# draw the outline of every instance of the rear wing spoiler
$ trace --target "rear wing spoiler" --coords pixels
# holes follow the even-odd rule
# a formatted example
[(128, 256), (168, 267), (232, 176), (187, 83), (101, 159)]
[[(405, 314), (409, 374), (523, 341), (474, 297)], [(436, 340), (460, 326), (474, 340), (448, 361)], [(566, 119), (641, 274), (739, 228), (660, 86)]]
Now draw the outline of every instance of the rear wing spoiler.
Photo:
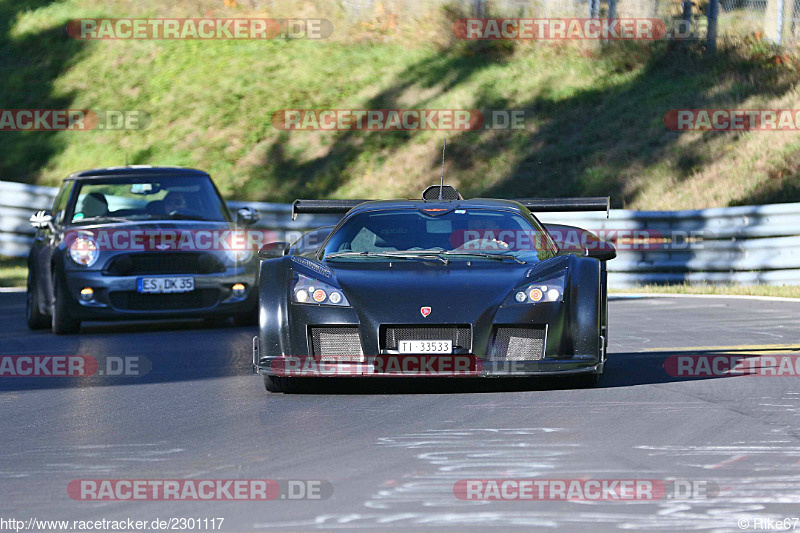
[[(608, 218), (610, 211), (610, 197), (577, 197), (573, 198), (536, 198), (514, 199), (533, 212), (565, 212), (588, 211), (605, 211)], [(295, 220), (297, 215), (306, 213), (323, 214), (338, 214), (343, 215), (356, 206), (370, 200), (318, 200), (298, 199), (292, 203), (292, 220)]]
[(570, 198), (533, 198), (517, 199), (513, 200), (522, 204), (531, 211), (536, 212), (567, 212), (590, 211), (605, 211), (608, 219), (610, 212), (610, 197), (574, 197)]

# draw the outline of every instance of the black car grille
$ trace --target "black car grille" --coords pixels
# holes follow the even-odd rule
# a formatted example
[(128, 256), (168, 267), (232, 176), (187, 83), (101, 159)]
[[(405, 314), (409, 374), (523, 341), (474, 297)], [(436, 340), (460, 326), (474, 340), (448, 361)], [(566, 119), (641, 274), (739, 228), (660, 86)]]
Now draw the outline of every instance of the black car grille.
[(107, 268), (107, 272), (112, 275), (124, 276), (131, 275), (162, 274), (200, 274), (224, 272), (226, 268), (215, 255), (205, 252), (150, 252), (148, 253), (136, 253), (119, 255), (113, 259)]
[(436, 326), (425, 326), (403, 325), (401, 326), (382, 326), (381, 331), (381, 342), (383, 349), (393, 350), (397, 350), (399, 341), (414, 340), (451, 340), (454, 349), (462, 349), (471, 351), (472, 347), (472, 340), (471, 329), (468, 325)]
[(161, 311), (195, 309), (212, 307), (218, 302), (220, 292), (218, 289), (201, 289), (183, 293), (153, 294), (141, 293), (134, 291), (114, 291), (109, 294), (111, 305), (119, 310), (146, 311)]
[(332, 327), (310, 327), (310, 333), (313, 355), (321, 360), (350, 361), (362, 361), (364, 360), (358, 327), (344, 326), (336, 326)]
[(495, 331), (490, 358), (494, 360), (518, 361), (535, 360), (540, 360), (544, 357), (545, 337), (545, 327), (498, 327)]

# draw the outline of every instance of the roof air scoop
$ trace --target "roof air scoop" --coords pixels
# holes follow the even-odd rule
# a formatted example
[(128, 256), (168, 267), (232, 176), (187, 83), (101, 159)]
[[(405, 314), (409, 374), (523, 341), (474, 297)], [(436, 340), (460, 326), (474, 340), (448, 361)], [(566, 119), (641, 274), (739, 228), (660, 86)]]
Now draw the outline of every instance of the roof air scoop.
[(422, 199), (428, 201), (435, 201), (439, 200), (448, 201), (459, 200), (463, 199), (457, 190), (453, 187), (449, 185), (431, 185), (424, 190), (422, 194)]

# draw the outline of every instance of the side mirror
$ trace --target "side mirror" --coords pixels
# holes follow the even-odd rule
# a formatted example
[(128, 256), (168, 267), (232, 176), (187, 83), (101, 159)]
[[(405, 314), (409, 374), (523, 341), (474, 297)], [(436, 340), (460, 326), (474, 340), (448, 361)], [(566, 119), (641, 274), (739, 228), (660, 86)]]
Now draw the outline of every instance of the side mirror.
[(283, 257), (286, 253), (291, 244), (281, 241), (265, 244), (259, 251), (257, 256), (261, 259), (273, 259)]
[(47, 228), (52, 226), (52, 222), (53, 218), (49, 211), (38, 211), (33, 215), (29, 218), (30, 223), (34, 228), (39, 229)]
[(236, 214), (236, 218), (237, 224), (245, 226), (249, 226), (255, 223), (260, 219), (260, 215), (256, 209), (249, 207), (245, 207), (237, 210)]
[(595, 248), (585, 250), (585, 255), (599, 260), (600, 261), (606, 261), (614, 259), (617, 255), (615, 247), (612, 243), (605, 241), (600, 241), (604, 244)]
[(597, 259), (600, 261), (607, 261), (613, 259), (617, 256), (616, 249), (613, 243), (601, 239), (594, 233), (584, 230), (584, 234), (582, 240), (581, 239), (584, 254), (585, 256)]
[(610, 242), (600, 239), (597, 235), (590, 231), (578, 227), (556, 224), (544, 224), (547, 231), (553, 239), (558, 247), (559, 251), (559, 255), (576, 254), (594, 258), (604, 262), (613, 259), (617, 256), (615, 245)]

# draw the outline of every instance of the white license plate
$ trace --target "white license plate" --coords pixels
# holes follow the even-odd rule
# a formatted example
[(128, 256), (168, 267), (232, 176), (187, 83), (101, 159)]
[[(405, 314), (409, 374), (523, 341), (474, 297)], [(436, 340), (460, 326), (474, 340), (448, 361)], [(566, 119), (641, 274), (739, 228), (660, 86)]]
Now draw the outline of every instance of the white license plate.
[(141, 293), (174, 293), (189, 292), (194, 290), (194, 277), (156, 277), (154, 278), (138, 278), (137, 283), (137, 290)]
[(419, 354), (434, 353), (444, 353), (448, 354), (452, 353), (452, 340), (409, 340), (407, 341), (399, 341), (398, 346), (398, 351), (401, 353)]

